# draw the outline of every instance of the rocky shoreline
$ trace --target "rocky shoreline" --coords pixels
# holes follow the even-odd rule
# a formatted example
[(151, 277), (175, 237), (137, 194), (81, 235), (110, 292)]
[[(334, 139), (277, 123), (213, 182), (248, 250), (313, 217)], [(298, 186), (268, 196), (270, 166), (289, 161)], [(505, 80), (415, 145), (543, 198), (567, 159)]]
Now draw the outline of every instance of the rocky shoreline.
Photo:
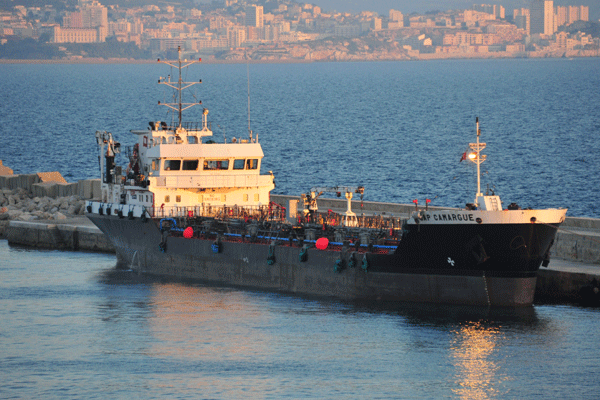
[(29, 222), (46, 221), (53, 221), (57, 222), (76, 217), (82, 218), (85, 214), (85, 201), (100, 195), (100, 179), (84, 180), (73, 183), (68, 183), (59, 172), (44, 172), (33, 174), (26, 174), (14, 175), (12, 169), (4, 165), (0, 159), (0, 239), (6, 238), (6, 230), (11, 221)]
[(31, 222), (38, 220), (65, 220), (77, 216), (83, 216), (85, 213), (85, 200), (77, 195), (72, 195), (68, 197), (63, 197), (53, 198), (46, 196), (42, 197), (34, 196), (33, 193), (22, 188), (13, 189), (3, 188), (0, 191), (0, 238), (4, 237), (6, 228), (11, 220)]

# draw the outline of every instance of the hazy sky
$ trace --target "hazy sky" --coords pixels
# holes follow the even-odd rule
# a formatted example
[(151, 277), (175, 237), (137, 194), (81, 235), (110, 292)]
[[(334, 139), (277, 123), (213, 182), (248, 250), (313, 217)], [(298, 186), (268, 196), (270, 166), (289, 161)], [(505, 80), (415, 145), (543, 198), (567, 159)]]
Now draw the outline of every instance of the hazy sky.
[[(395, 9), (407, 14), (414, 12), (422, 13), (426, 11), (434, 10), (465, 9), (469, 8), (474, 4), (500, 4), (506, 8), (507, 14), (511, 15), (513, 9), (522, 7), (529, 8), (532, 0), (499, 0), (495, 1), (479, 0), (312, 0), (311, 2), (319, 6), (325, 11), (335, 10), (340, 12), (347, 11), (357, 12), (362, 11), (375, 11), (382, 15), (388, 15), (389, 9)], [(554, 0), (554, 5), (586, 5), (590, 7), (590, 20), (597, 20), (600, 16), (600, 0)]]

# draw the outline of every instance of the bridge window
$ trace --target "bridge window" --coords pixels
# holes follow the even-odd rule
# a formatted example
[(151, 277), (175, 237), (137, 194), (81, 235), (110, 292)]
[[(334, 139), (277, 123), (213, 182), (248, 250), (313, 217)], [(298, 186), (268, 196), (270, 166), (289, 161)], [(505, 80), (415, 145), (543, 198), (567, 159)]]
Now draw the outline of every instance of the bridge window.
[(229, 165), (229, 160), (225, 159), (223, 160), (204, 160), (204, 170), (227, 170)]
[(181, 160), (165, 160), (164, 166), (164, 170), (167, 171), (176, 171), (180, 170), (181, 164)]
[(243, 170), (244, 168), (245, 163), (245, 159), (236, 159), (234, 160), (233, 169), (236, 170)]
[(253, 170), (257, 169), (258, 167), (258, 159), (247, 159), (246, 162), (246, 169)]
[(186, 171), (186, 170), (190, 171), (194, 171), (198, 169), (198, 160), (184, 160), (183, 163), (182, 170)]

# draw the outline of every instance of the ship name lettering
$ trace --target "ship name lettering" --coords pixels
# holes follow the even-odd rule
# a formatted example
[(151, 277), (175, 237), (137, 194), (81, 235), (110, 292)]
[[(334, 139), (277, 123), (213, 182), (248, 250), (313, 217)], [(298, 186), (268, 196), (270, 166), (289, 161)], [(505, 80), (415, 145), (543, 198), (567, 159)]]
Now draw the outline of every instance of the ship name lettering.
[[(432, 214), (435, 221), (474, 221), (474, 215), (472, 214), (456, 214), (452, 213), (454, 214)], [(429, 219), (430, 215), (427, 215), (427, 219)]]

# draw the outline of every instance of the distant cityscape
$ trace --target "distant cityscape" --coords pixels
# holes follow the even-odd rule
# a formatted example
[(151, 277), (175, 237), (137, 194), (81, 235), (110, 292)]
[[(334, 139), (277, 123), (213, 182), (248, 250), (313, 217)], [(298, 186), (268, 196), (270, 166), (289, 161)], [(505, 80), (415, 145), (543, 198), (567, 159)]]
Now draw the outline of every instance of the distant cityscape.
[(77, 7), (62, 3), (40, 7), (15, 6), (9, 10), (0, 10), (0, 59), (30, 59), (83, 60), (91, 58), (120, 59), (150, 59), (172, 55), (179, 46), (187, 56), (198, 56), (210, 60), (239, 61), (243, 60), (280, 61), (408, 60), (413, 59), (521, 57), (575, 57), (600, 55), (600, 21), (589, 21), (589, 7), (581, 5), (555, 6), (551, 0), (532, 0), (530, 7), (507, 11), (502, 5), (474, 4), (470, 9), (420, 14), (392, 10), (386, 15), (365, 11), (356, 14), (324, 11), (317, 5), (286, 0), (247, 1), (243, 0), (204, 1), (197, 0), (175, 4), (147, 5), (136, 7), (106, 6), (95, 0), (78, 0)]

